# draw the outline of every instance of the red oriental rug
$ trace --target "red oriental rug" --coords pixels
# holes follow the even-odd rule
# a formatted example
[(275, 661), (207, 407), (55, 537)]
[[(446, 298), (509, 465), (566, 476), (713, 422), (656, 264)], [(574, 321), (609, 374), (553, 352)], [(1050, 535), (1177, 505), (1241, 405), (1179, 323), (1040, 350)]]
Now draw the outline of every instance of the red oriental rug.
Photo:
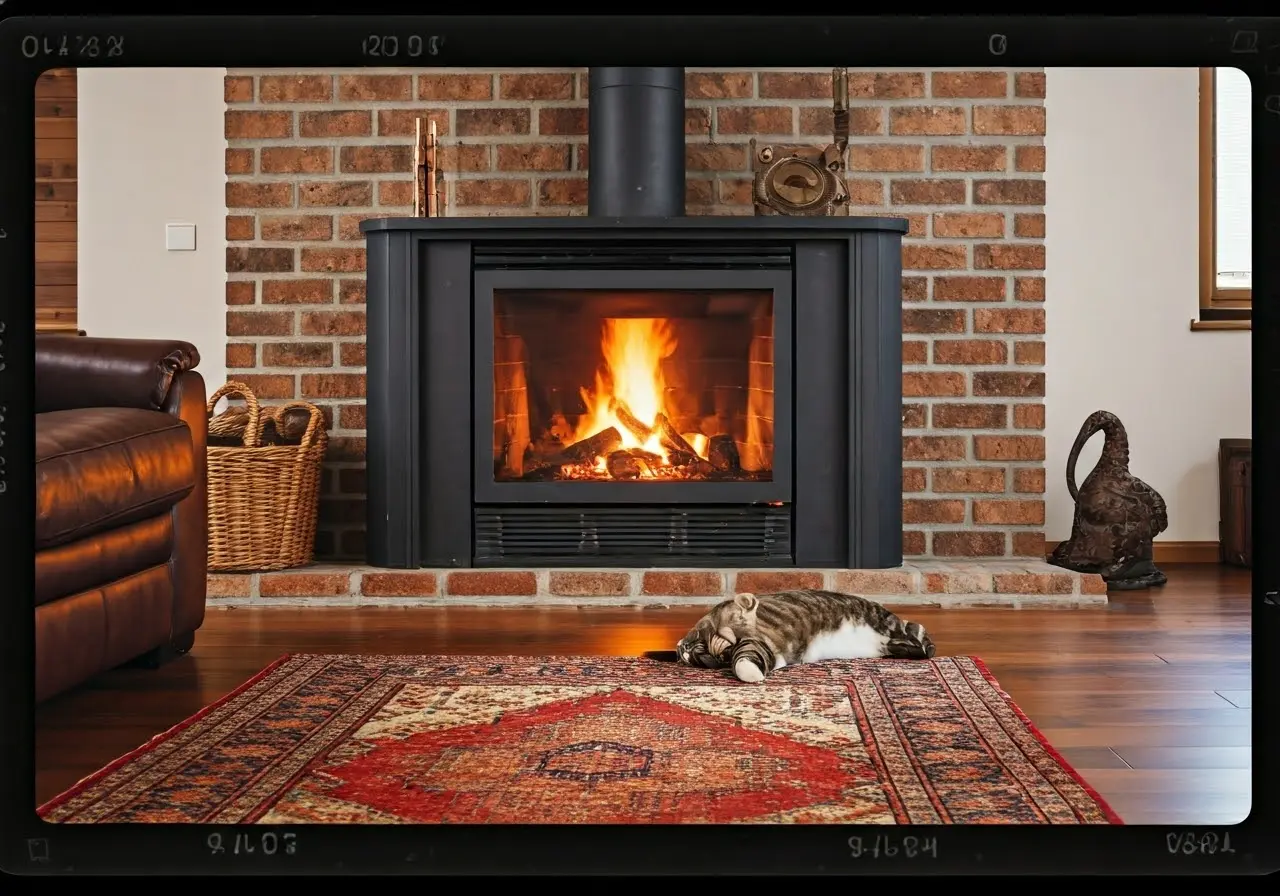
[(980, 662), (970, 657), (832, 662), (785, 668), (758, 685), (742, 684), (726, 672), (691, 669), (652, 659), (297, 655), (283, 658), (220, 701), (80, 783), (38, 810), (52, 822), (336, 823), (626, 823), (1121, 824), (1120, 819), (1041, 736)]

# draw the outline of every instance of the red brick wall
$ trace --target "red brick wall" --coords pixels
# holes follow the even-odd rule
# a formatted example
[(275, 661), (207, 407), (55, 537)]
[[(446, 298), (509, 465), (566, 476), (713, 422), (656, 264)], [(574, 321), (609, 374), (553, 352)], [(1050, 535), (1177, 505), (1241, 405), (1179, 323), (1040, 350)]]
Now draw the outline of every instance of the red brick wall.
[[(586, 213), (586, 73), (582, 70), (515, 71), (363, 69), (332, 71), (231, 70), (227, 78), (227, 367), (271, 402), (299, 397), (321, 405), (330, 419), (332, 444), (317, 548), (322, 555), (358, 557), (363, 553), (364, 249), (358, 226), (362, 218), (411, 215), (413, 122), (418, 114), (432, 117), (446, 146), (447, 215), (563, 215)], [(906, 215), (912, 224), (904, 249), (904, 507), (908, 556), (1044, 556), (1044, 73), (996, 69), (977, 71), (851, 71), (852, 142), (848, 175), (856, 213)], [(778, 143), (825, 142), (830, 134), (830, 70), (795, 71), (687, 71), (688, 213), (750, 215), (747, 141), (752, 135)]]

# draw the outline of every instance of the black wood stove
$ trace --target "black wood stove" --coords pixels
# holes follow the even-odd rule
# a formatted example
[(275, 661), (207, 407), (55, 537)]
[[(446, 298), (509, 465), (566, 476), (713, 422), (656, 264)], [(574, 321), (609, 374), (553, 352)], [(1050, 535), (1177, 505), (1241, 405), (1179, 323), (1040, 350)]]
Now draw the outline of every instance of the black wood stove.
[(597, 68), (590, 71), (589, 215), (585, 217), (404, 218), (367, 220), (368, 561), (379, 567), (891, 567), (902, 561), (900, 249), (905, 220), (864, 217), (685, 217), (684, 81), (682, 68)]

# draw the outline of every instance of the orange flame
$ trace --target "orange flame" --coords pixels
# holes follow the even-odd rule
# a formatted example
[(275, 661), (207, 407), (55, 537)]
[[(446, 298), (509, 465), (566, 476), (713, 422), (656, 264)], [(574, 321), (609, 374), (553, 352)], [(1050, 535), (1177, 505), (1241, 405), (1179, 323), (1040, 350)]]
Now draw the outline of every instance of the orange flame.
[(574, 436), (574, 442), (614, 426), (622, 436), (624, 448), (639, 448), (660, 455), (665, 461), (668, 456), (656, 434), (642, 443), (618, 418), (612, 407), (615, 399), (623, 403), (638, 420), (651, 428), (658, 414), (663, 412), (665, 384), (660, 363), (675, 351), (677, 344), (671, 325), (664, 319), (606, 319), (603, 323), (601, 346), (604, 363), (595, 376), (594, 390), (582, 389), (581, 394), (587, 408)]

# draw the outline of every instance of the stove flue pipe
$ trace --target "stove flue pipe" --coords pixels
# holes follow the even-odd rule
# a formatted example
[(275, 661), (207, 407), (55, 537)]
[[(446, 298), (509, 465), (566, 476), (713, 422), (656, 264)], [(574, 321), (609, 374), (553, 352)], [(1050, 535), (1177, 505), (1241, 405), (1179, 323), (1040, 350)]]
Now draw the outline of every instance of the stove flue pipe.
[(645, 67), (596, 67), (589, 71), (589, 145), (588, 208), (590, 216), (622, 218), (648, 218), (677, 217), (685, 215), (685, 92), (683, 68)]

